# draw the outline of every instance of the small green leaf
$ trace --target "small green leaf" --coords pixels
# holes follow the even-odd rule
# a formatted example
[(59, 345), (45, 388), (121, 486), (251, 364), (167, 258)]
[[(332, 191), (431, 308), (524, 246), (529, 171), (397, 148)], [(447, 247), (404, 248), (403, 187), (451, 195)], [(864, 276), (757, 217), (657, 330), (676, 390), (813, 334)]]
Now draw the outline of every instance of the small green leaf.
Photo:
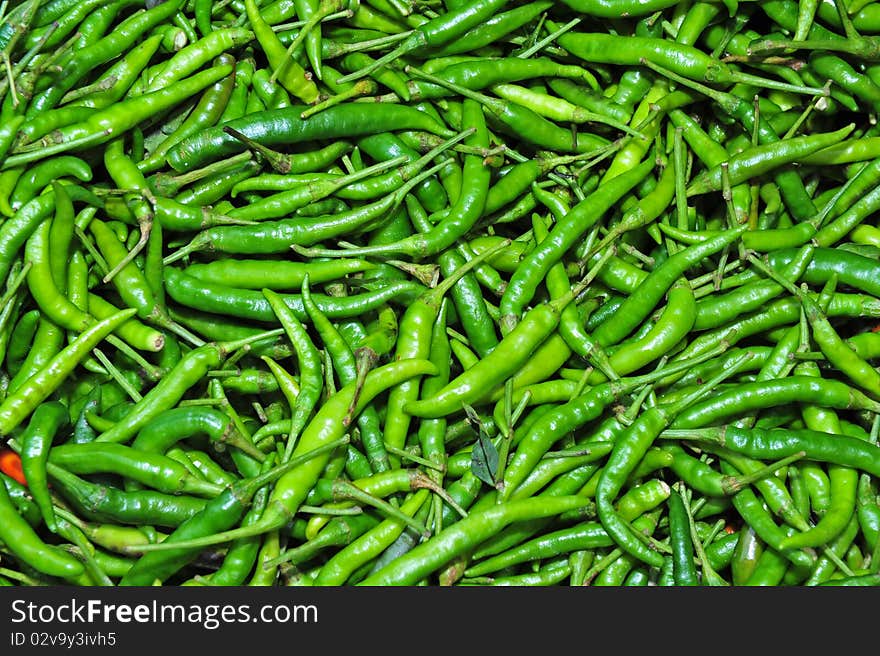
[(477, 441), (472, 450), (471, 465), (471, 470), (478, 479), (493, 487), (497, 484), (496, 477), (499, 461), (498, 452), (494, 444), (486, 432), (482, 428), (479, 432)]
[(477, 434), (478, 438), (472, 450), (471, 457), (471, 471), (478, 479), (487, 484), (494, 487), (497, 482), (496, 478), (498, 467), (499, 458), (497, 450), (486, 430), (479, 415), (472, 407), (465, 403), (463, 407), (468, 422)]
[(474, 409), (473, 407), (463, 402), (463, 408), (465, 412), (468, 423), (477, 431), (482, 431), (482, 421), (478, 413)]

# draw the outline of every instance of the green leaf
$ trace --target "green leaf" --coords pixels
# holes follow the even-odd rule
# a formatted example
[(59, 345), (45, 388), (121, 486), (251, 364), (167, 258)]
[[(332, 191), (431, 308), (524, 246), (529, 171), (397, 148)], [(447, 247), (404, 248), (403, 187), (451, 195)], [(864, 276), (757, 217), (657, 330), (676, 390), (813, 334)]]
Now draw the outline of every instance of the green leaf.
[(497, 484), (497, 474), (499, 458), (497, 450), (484, 426), (479, 414), (468, 404), (463, 404), (467, 420), (479, 437), (471, 452), (471, 471), (481, 481), (493, 487)]
[(487, 433), (481, 428), (479, 432), (477, 441), (472, 450), (471, 463), (471, 470), (477, 478), (489, 485), (494, 487), (497, 483), (496, 477), (499, 461), (498, 452), (494, 444)]

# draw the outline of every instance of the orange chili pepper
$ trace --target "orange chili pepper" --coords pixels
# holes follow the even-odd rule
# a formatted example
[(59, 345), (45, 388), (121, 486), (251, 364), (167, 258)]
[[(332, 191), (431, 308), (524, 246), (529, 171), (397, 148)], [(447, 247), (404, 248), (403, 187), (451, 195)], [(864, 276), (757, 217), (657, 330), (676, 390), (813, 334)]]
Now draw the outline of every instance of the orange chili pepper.
[(27, 484), (22, 468), (20, 456), (10, 449), (4, 449), (0, 451), (0, 472), (1, 472), (14, 479), (23, 485)]

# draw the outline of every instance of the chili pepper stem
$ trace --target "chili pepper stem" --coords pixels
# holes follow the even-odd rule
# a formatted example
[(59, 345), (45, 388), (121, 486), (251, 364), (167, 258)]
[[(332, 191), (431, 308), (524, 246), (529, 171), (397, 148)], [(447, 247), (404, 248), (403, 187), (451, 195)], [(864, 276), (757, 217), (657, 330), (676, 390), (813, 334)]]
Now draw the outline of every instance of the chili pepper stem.
[(388, 502), (366, 492), (350, 482), (343, 480), (338, 480), (333, 483), (335, 493), (342, 499), (348, 499), (372, 506), (389, 517), (399, 520), (414, 530), (424, 538), (430, 537), (431, 532), (425, 525), (416, 518), (408, 516), (395, 506)]
[(45, 584), (44, 582), (27, 575), (21, 572), (3, 567), (0, 567), (0, 576), (3, 576), (11, 580), (20, 582), (22, 584), (28, 586), (40, 586)]
[(505, 480), (504, 476), (512, 442), (513, 442), (515, 426), (531, 399), (531, 393), (527, 392), (516, 406), (512, 408), (513, 390), (512, 380), (508, 379), (505, 384), (504, 397), (504, 410), (506, 427), (503, 431), (501, 445), (498, 456), (498, 467), (494, 475), (497, 482), (495, 487), (499, 492), (497, 499), (499, 503), (504, 499)]
[(292, 60), (294, 54), (313, 28), (329, 15), (339, 11), (343, 8), (345, 0), (322, 0), (316, 12), (308, 18), (294, 39), (290, 43), (284, 56), (282, 64), (275, 68), (272, 72), (269, 78), (269, 84), (273, 84), (277, 81), (278, 77), (285, 69), (288, 62)]
[(135, 245), (129, 251), (124, 258), (120, 259), (103, 277), (102, 282), (108, 283), (126, 266), (145, 248), (148, 242), (152, 226), (152, 214), (147, 218), (139, 221), (139, 238)]
[(451, 507), (463, 518), (468, 516), (468, 512), (440, 485), (435, 481), (422, 473), (417, 472), (414, 477), (413, 485), (415, 489), (424, 488), (429, 490), (435, 494)]
[(225, 133), (240, 141), (257, 156), (265, 158), (273, 169), (280, 173), (289, 173), (289, 159), (282, 154), (250, 138), (231, 126), (227, 125), (223, 127)]
[[(286, 31), (301, 28), (310, 22), (306, 20), (288, 22), (272, 25), (273, 31), (278, 32)], [(354, 12), (347, 8), (346, 10), (340, 11), (326, 15), (322, 18), (321, 22), (330, 21), (343, 18), (350, 18)]]
[(696, 559), (700, 564), (702, 568), (702, 582), (714, 586), (723, 586), (727, 584), (717, 573), (712, 567), (706, 555), (703, 543), (697, 533), (696, 520), (695, 522), (693, 508), (690, 501), (690, 496), (682, 483), (676, 483), (673, 487), (673, 494), (679, 494), (682, 500), (687, 518), (690, 538), (694, 548)]
[(414, 30), (410, 32), (404, 40), (395, 48), (384, 55), (376, 59), (368, 65), (358, 70), (338, 78), (337, 84), (343, 84), (354, 81), (371, 74), (383, 68), (392, 62), (409, 53), (424, 47), (427, 45), (426, 39), (422, 33)]
[(349, 100), (363, 96), (368, 96), (375, 93), (378, 89), (378, 85), (371, 79), (358, 80), (351, 88), (350, 88), (328, 97), (312, 106), (302, 111), (300, 115), (301, 119), (306, 119), (318, 113), (323, 110)]
[(760, 469), (751, 474), (734, 477), (730, 476), (725, 476), (724, 485), (728, 494), (734, 494), (746, 486), (762, 479), (774, 473), (784, 467), (805, 457), (807, 452), (801, 451), (784, 458), (783, 458)]
[(182, 338), (192, 345), (196, 347), (204, 345), (205, 341), (180, 324), (169, 317), (163, 312), (159, 311), (152, 314), (150, 318), (155, 324), (169, 331)]
[(305, 514), (332, 516), (348, 516), (361, 514), (365, 511), (359, 506), (354, 506), (347, 508), (331, 508), (304, 504), (300, 506), (299, 511)]
[(445, 471), (445, 467), (437, 463), (432, 462), (406, 449), (402, 449), (385, 443), (385, 448), (387, 452), (400, 457), (402, 461), (409, 461), (440, 472)]
[[(227, 158), (188, 172), (166, 177), (161, 172), (155, 175), (156, 180), (162, 180), (165, 185), (178, 189), (184, 186), (211, 176), (211, 175), (232, 169), (253, 159), (254, 156), (252, 152), (248, 150), (231, 156)], [(157, 183), (157, 188), (161, 188), (163, 185)]]
[(540, 51), (557, 39), (561, 35), (577, 26), (583, 18), (577, 17), (572, 19), (567, 23), (555, 30), (539, 41), (527, 49), (517, 54), (517, 57), (525, 59)]
[(868, 37), (860, 37), (858, 38), (836, 39), (806, 39), (802, 40), (770, 39), (761, 39), (750, 45), (748, 54), (753, 57), (762, 58), (781, 51), (815, 50), (830, 52), (840, 52), (862, 58), (868, 61), (877, 61), (880, 57), (880, 43), (877, 39)]
[(353, 52), (359, 52), (383, 49), (387, 46), (406, 39), (411, 33), (411, 31), (402, 31), (404, 32), (389, 34), (386, 36), (369, 39), (352, 43), (336, 44), (333, 46), (331, 51), (334, 57), (340, 57)]
[(427, 287), (432, 288), (436, 286), (439, 280), (440, 268), (437, 264), (422, 264), (414, 263), (398, 260), (386, 260), (386, 263), (414, 277)]
[(14, 89), (14, 81), (21, 75), (25, 68), (36, 56), (42, 49), (51, 36), (56, 32), (60, 25), (57, 21), (53, 21), (48, 27), (47, 31), (43, 34), (37, 43), (18, 60), (12, 70), (12, 77), (6, 77), (0, 80), (0, 98), (6, 91), (7, 84), (11, 89)]
[(231, 354), (255, 342), (268, 338), (280, 336), (285, 334), (283, 328), (267, 330), (238, 340), (219, 342), (214, 343), (220, 353), (222, 358), (225, 359)]
[(28, 273), (33, 266), (33, 262), (28, 261), (23, 264), (20, 271), (15, 274), (11, 281), (9, 281), (6, 292), (4, 294), (0, 299), (0, 309), (5, 308), (7, 305), (17, 293), (22, 284), (26, 279)]

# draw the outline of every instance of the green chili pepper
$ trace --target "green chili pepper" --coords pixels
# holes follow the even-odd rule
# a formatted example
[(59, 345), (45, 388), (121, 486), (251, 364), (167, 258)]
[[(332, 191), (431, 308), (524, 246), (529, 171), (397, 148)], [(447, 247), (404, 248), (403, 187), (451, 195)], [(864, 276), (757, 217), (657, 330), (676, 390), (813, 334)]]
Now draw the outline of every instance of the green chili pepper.
[(47, 528), (54, 533), (57, 529), (53, 503), (49, 489), (46, 466), (51, 454), (52, 442), (58, 432), (69, 420), (68, 410), (63, 404), (56, 402), (44, 402), (35, 408), (29, 419), (27, 426), (19, 438), (21, 445), (21, 457), (22, 469), (28, 484), (28, 488), (40, 510)]

